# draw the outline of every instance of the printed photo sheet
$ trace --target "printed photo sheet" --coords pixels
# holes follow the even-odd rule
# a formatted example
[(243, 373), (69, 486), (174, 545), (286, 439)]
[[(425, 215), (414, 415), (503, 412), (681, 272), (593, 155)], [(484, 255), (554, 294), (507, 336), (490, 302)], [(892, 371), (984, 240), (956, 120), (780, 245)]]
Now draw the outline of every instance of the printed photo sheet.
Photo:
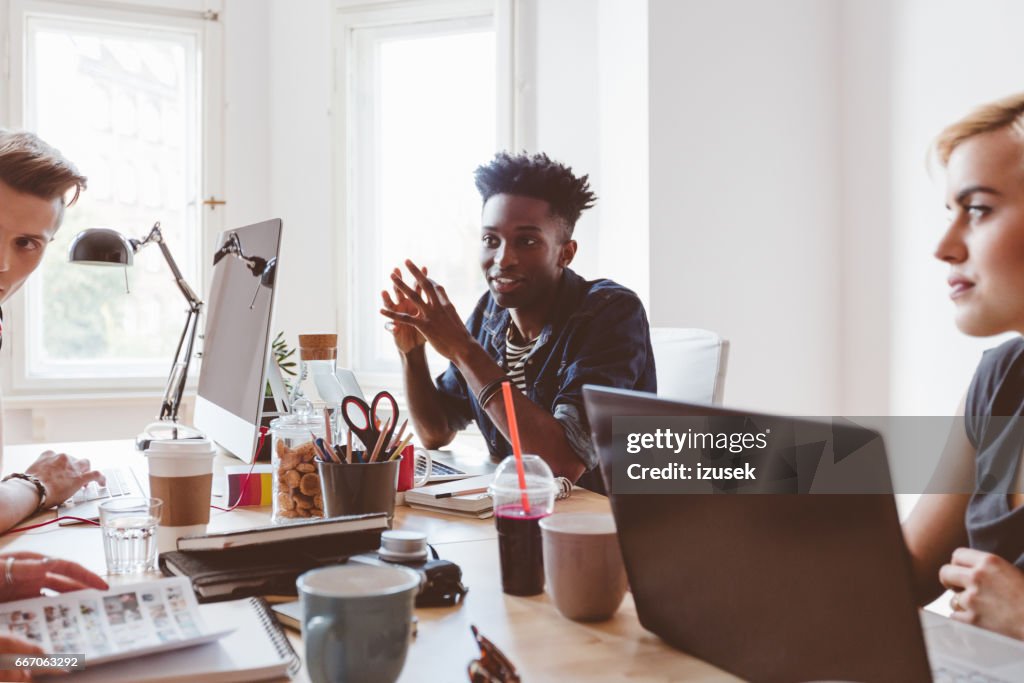
[(0, 604), (0, 633), (9, 633), (38, 644), (47, 653), (81, 653), (89, 660), (139, 650), (148, 650), (169, 644), (200, 638), (205, 632), (194, 594), (186, 577), (175, 577), (111, 588), (107, 591), (87, 590)]

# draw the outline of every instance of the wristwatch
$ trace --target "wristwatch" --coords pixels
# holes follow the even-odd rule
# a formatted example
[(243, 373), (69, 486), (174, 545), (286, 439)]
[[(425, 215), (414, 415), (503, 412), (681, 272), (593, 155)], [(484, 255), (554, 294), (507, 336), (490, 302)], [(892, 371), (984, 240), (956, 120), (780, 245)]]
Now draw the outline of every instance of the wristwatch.
[(13, 473), (0, 480), (0, 481), (5, 482), (11, 479), (20, 479), (28, 482), (34, 485), (40, 497), (39, 503), (33, 514), (47, 508), (47, 492), (45, 486), (37, 476), (25, 473)]

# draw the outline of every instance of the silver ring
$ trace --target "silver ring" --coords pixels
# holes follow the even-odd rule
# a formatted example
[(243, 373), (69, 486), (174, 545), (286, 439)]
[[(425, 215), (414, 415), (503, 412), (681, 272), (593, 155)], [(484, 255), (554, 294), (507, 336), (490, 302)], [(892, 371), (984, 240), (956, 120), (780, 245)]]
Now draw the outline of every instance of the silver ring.
[(4, 579), (6, 585), (13, 585), (14, 583), (13, 570), (12, 572), (14, 561), (15, 563), (15, 557), (11, 556), (6, 558), (4, 569)]
[(959, 600), (959, 594), (954, 593), (950, 600), (950, 608), (955, 612), (962, 610)]

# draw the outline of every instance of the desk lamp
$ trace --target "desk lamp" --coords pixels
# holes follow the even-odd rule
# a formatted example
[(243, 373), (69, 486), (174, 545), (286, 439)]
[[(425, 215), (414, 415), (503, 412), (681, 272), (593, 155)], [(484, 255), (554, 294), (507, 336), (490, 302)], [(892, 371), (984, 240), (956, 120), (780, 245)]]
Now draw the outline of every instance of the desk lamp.
[(185, 281), (163, 238), (159, 222), (156, 222), (147, 236), (141, 240), (126, 237), (111, 228), (92, 228), (84, 230), (75, 237), (69, 248), (69, 262), (90, 265), (115, 266), (132, 266), (134, 254), (153, 242), (158, 244), (179, 289), (190, 306), (167, 382), (159, 416), (156, 421), (149, 424), (136, 440), (137, 449), (144, 450), (152, 440), (171, 440), (200, 438), (204, 435), (194, 428), (183, 425), (178, 421), (178, 412), (184, 391), (198, 328), (198, 318), (204, 303)]

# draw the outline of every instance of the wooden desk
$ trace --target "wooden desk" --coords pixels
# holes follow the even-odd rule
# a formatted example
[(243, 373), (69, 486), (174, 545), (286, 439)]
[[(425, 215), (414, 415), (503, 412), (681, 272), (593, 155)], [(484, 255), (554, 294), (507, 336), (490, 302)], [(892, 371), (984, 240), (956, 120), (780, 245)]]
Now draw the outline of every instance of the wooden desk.
[[(501, 591), (498, 549), (493, 520), (473, 520), (398, 507), (395, 527), (425, 532), (442, 557), (460, 564), (469, 591), (460, 607), (418, 609), (418, 635), (410, 647), (401, 681), (465, 681), (467, 664), (478, 654), (469, 626), (474, 624), (509, 656), (527, 682), (576, 680), (597, 681), (734, 681), (738, 679), (695, 658), (672, 649), (640, 626), (630, 594), (611, 621), (587, 625), (562, 618), (546, 594), (530, 598), (507, 596)], [(29, 550), (72, 559), (102, 575), (106, 567), (98, 528), (90, 526), (51, 526), (11, 536), (0, 537), (0, 551)], [(127, 440), (9, 447), (4, 453), (4, 473), (23, 470), (42, 450), (49, 448), (89, 459), (99, 468), (131, 466), (144, 473), (145, 461)], [(228, 513), (211, 511), (210, 531), (222, 531), (268, 524), (269, 508), (240, 508)], [(570, 499), (557, 503), (556, 512), (608, 510), (606, 498), (579, 489)], [(297, 651), (302, 653), (300, 636), (289, 632)], [(55, 516), (52, 511), (37, 516), (31, 521), (44, 521)], [(227, 458), (218, 458), (218, 466), (239, 463)]]

